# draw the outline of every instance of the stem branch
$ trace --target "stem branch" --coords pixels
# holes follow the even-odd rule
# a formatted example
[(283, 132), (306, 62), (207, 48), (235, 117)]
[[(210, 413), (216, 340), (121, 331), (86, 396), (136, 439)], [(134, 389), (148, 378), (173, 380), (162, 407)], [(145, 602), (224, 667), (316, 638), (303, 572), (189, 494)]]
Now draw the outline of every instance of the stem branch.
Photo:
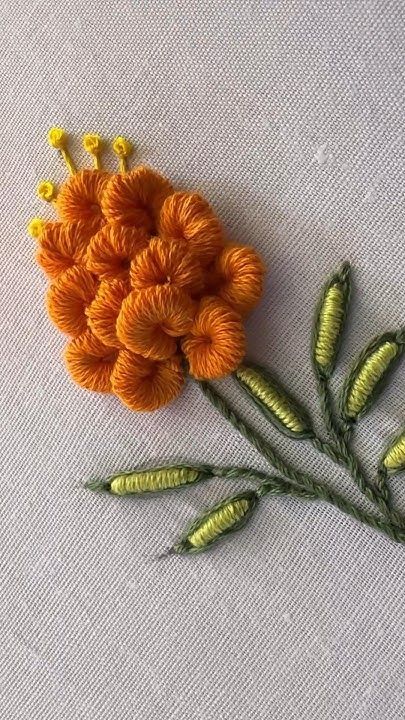
[(338, 493), (318, 483), (314, 483), (313, 492), (295, 486), (291, 483), (278, 478), (271, 478), (271, 477), (261, 485), (258, 491), (259, 496), (268, 494), (277, 495), (288, 495), (305, 499), (320, 499), (333, 505), (346, 514), (371, 527), (382, 532), (395, 541), (405, 545), (405, 529), (392, 524), (385, 519), (381, 519), (365, 511), (348, 501)]
[[(322, 412), (327, 430), (332, 437), (336, 446), (336, 450), (337, 462), (346, 467), (349, 471), (356, 484), (364, 496), (368, 498), (380, 511), (383, 515), (392, 517), (395, 515), (390, 513), (389, 500), (388, 494), (381, 488), (370, 483), (366, 478), (355, 455), (350, 447), (349, 440), (350, 436), (348, 432), (341, 428), (335, 414), (333, 400), (330, 390), (329, 380), (320, 374), (317, 374), (319, 395)], [(313, 443), (317, 449), (328, 454), (334, 459), (323, 442), (316, 438)], [(401, 520), (400, 524), (405, 524), (405, 519)]]
[(268, 462), (274, 468), (291, 481), (288, 494), (293, 494), (299, 497), (316, 497), (334, 505), (344, 512), (369, 525), (374, 528), (379, 529), (387, 535), (398, 542), (405, 542), (405, 527), (403, 523), (397, 524), (397, 515), (385, 511), (383, 520), (362, 510), (348, 501), (342, 496), (316, 481), (308, 474), (298, 470), (284, 461), (273, 448), (269, 442), (259, 435), (257, 431), (246, 422), (233, 410), (216, 390), (207, 381), (196, 381), (204, 394), (212, 404), (232, 425), (241, 435), (249, 441)]

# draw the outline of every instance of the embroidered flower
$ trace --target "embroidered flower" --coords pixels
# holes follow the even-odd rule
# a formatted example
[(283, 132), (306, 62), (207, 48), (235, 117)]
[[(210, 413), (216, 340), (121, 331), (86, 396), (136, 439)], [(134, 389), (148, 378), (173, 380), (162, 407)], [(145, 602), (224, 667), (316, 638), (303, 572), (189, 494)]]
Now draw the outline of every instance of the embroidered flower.
[(150, 411), (168, 403), (180, 393), (184, 382), (185, 367), (197, 379), (221, 378), (237, 369), (245, 356), (245, 338), (242, 317), (256, 305), (262, 293), (264, 265), (253, 248), (227, 245), (220, 221), (206, 200), (197, 193), (176, 192), (168, 180), (150, 168), (141, 165), (128, 172), (127, 159), (133, 147), (123, 137), (116, 138), (113, 147), (120, 160), (120, 173), (107, 173), (101, 169), (102, 138), (94, 134), (84, 136), (84, 147), (93, 157), (94, 168), (77, 171), (67, 149), (66, 136), (59, 128), (49, 138), (65, 159), (71, 174), (58, 191), (42, 193), (41, 197), (54, 203), (59, 222), (43, 223), (37, 218), (30, 226), (39, 243), (38, 262), (52, 282), (47, 296), (48, 313), (59, 329), (73, 337), (65, 352), (67, 368), (75, 382), (88, 389), (115, 393), (131, 410)]
[[(315, 315), (311, 354), (328, 438), (317, 434), (309, 414), (268, 370), (244, 361), (245, 345), (243, 318), (256, 305), (263, 291), (264, 264), (252, 248), (227, 244), (220, 222), (206, 200), (196, 193), (175, 192), (168, 180), (144, 165), (129, 171), (127, 162), (133, 146), (123, 137), (114, 138), (113, 149), (119, 159), (119, 174), (102, 171), (102, 138), (95, 133), (84, 135), (83, 146), (93, 159), (93, 169), (77, 171), (68, 151), (66, 133), (60, 128), (52, 128), (47, 138), (65, 160), (70, 176), (58, 192), (53, 182), (43, 179), (36, 190), (39, 198), (55, 205), (59, 221), (50, 223), (34, 217), (27, 229), (39, 241), (38, 262), (51, 282), (47, 295), (47, 309), (54, 324), (71, 338), (65, 350), (65, 362), (72, 379), (88, 390), (114, 393), (130, 410), (153, 411), (175, 399), (182, 390), (187, 370), (209, 401), (279, 474), (271, 474), (246, 466), (171, 465), (121, 472), (101, 482), (91, 480), (86, 487), (116, 495), (141, 494), (180, 488), (214, 477), (230, 478), (247, 477), (260, 485), (222, 500), (193, 521), (168, 553), (200, 553), (245, 525), (264, 496), (284, 495), (323, 500), (405, 545), (405, 517), (392, 506), (389, 477), (405, 470), (405, 431), (399, 432), (380, 457), (374, 482), (365, 477), (351, 446), (351, 434), (363, 415), (371, 408), (405, 349), (404, 328), (375, 337), (362, 351), (347, 376), (341, 392), (338, 416), (329, 381), (334, 371), (345, 326), (351, 290), (350, 267), (346, 262), (325, 284)], [(373, 503), (376, 513), (366, 511), (279, 456), (277, 449), (238, 414), (208, 381), (232, 374), (263, 417), (291, 439), (310, 441), (317, 450), (348, 470), (362, 494)]]

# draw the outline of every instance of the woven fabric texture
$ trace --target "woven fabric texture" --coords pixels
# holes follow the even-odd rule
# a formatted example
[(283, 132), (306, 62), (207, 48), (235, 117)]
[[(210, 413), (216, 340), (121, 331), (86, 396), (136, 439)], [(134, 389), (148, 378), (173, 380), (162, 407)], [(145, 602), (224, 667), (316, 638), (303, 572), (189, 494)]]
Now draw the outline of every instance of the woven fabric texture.
[[(247, 322), (250, 359), (269, 365), (319, 418), (309, 350), (313, 309), (324, 278), (345, 258), (354, 264), (356, 289), (336, 382), (341, 383), (351, 357), (376, 333), (403, 325), (405, 316), (404, 79), (404, 3), (400, 0), (254, 0), (241, 2), (214, 0), (64, 1), (1, 0), (0, 7), (0, 195), (1, 211), (0, 302), (1, 343), (0, 412), (0, 580), (0, 716), (12, 720), (303, 720), (403, 720), (405, 700), (403, 661), (405, 649), (405, 549), (326, 505), (284, 498), (265, 499), (250, 526), (211, 552), (187, 558), (156, 559), (202, 509), (248, 484), (221, 480), (159, 497), (139, 500), (98, 496), (83, 489), (84, 480), (142, 464), (183, 460), (222, 464), (249, 464), (265, 469), (258, 455), (220, 417), (191, 383), (174, 405), (150, 415), (130, 413), (115, 398), (85, 392), (71, 383), (60, 358), (65, 341), (44, 314), (45, 280), (33, 259), (34, 243), (24, 231), (30, 216), (53, 214), (34, 197), (38, 179), (62, 180), (66, 175), (57, 154), (46, 146), (46, 129), (57, 123), (76, 136), (72, 152), (85, 163), (78, 136), (85, 131), (127, 135), (136, 141), (138, 158), (165, 173), (179, 187), (198, 189), (209, 199), (223, 220), (230, 237), (261, 251), (269, 270), (264, 300)], [(363, 422), (355, 444), (371, 470), (389, 437), (405, 420), (405, 367), (403, 363), (377, 407)], [(261, 420), (231, 381), (225, 381), (222, 390), (292, 460), (356, 500), (359, 496), (346, 476), (307, 445), (282, 439)], [(396, 500), (405, 509), (405, 483), (400, 477), (393, 484)]]

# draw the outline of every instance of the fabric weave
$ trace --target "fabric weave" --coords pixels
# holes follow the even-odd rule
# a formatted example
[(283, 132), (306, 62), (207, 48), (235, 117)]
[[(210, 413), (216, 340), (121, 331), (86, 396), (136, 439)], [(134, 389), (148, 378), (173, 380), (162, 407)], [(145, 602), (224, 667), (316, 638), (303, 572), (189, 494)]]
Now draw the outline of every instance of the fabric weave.
[[(47, 319), (43, 304), (46, 281), (33, 260), (34, 244), (24, 231), (31, 216), (53, 214), (34, 194), (41, 178), (61, 182), (66, 173), (57, 155), (45, 144), (48, 127), (60, 124), (76, 137), (72, 152), (81, 165), (91, 162), (79, 145), (80, 132), (133, 138), (140, 160), (154, 166), (180, 188), (196, 189), (213, 204), (231, 239), (257, 248), (269, 267), (265, 298), (247, 321), (249, 358), (266, 366), (320, 419), (310, 359), (311, 316), (326, 275), (347, 258), (355, 268), (350, 324), (338, 366), (335, 385), (341, 385), (350, 359), (375, 335), (404, 325), (405, 307), (404, 32), (405, 10), (402, 0), (286, 0), (214, 0), (64, 1), (3, 0), (0, 7), (0, 171), (2, 234), (0, 297), (1, 348), (0, 407), (0, 578), (0, 716), (14, 720), (303, 720), (402, 720), (404, 715), (405, 549), (322, 504), (266, 497), (247, 528), (202, 556), (158, 558), (204, 508), (251, 485), (242, 481), (218, 480), (148, 499), (101, 497), (83, 489), (83, 482), (142, 465), (176, 462), (265, 466), (253, 450), (232, 431), (191, 383), (175, 404), (150, 415), (132, 413), (113, 398), (86, 392), (71, 383), (61, 361), (64, 340)], [(357, 448), (371, 470), (390, 436), (405, 423), (405, 367), (403, 362), (389, 388), (357, 433)], [(306, 444), (277, 435), (229, 379), (220, 387), (291, 460), (355, 499), (359, 495), (346, 476)], [(405, 511), (404, 478), (392, 480), (396, 498)]]

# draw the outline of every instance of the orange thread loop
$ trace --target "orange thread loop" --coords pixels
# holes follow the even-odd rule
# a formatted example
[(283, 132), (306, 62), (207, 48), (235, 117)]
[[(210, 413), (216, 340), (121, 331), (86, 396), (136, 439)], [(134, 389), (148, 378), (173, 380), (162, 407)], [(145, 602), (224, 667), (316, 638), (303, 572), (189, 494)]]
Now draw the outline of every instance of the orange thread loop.
[(115, 138), (111, 146), (119, 159), (121, 173), (102, 172), (100, 156), (104, 144), (97, 133), (83, 135), (83, 147), (93, 158), (94, 169), (76, 170), (67, 150), (67, 134), (62, 128), (52, 128), (48, 135), (49, 143), (65, 158), (70, 174), (56, 195), (55, 185), (48, 181), (41, 182), (37, 191), (41, 198), (53, 203), (58, 216), (56, 223), (33, 218), (29, 226), (29, 233), (38, 240), (37, 260), (51, 282), (46, 298), (49, 315), (59, 329), (72, 337), (65, 351), (66, 365), (73, 380), (86, 389), (113, 393), (134, 411), (153, 411), (178, 397), (184, 382), (183, 362), (187, 360), (191, 376), (203, 380), (221, 378), (237, 369), (245, 356), (245, 338), (242, 317), (256, 305), (263, 291), (264, 265), (253, 248), (226, 245), (221, 224), (207, 201), (198, 192), (175, 192), (169, 180), (143, 164), (128, 172), (128, 160), (134, 145), (121, 136)]

